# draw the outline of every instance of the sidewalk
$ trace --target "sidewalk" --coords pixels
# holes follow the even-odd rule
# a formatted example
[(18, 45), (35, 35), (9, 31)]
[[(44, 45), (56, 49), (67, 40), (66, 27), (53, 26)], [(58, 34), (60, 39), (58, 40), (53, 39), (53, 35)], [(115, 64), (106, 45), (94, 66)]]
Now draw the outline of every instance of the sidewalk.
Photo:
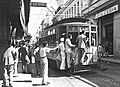
[[(13, 87), (33, 87), (32, 84), (31, 75), (29, 74), (24, 74), (20, 73), (16, 76), (14, 76), (13, 81)], [(2, 87), (2, 85), (3, 81), (1, 79), (0, 81), (0, 87)]]
[(49, 77), (49, 80), (50, 84), (46, 85), (41, 85), (41, 83), (42, 79), (40, 78), (32, 78), (32, 83), (33, 87), (47, 87), (45, 86), (50, 87), (99, 87), (99, 86), (95, 84), (84, 78), (80, 77), (74, 77), (76, 76), (72, 77), (68, 77), (62, 76), (64, 77)]
[(114, 63), (120, 64), (120, 59), (118, 59), (111, 57), (104, 58), (106, 57), (100, 59), (102, 60), (102, 61)]
[[(74, 76), (72, 77), (71, 75), (70, 77), (66, 76), (57, 77), (55, 76), (56, 77), (52, 76), (54, 77), (49, 77), (49, 80), (50, 84), (46, 85), (41, 85), (42, 80), (41, 76), (40, 78), (35, 77), (37, 78), (34, 77), (34, 78), (30, 76), (32, 75), (28, 74), (23, 74), (19, 73), (17, 77), (14, 77), (13, 82), (13, 87), (100, 87), (90, 81), (86, 79), (79, 76), (80, 77), (76, 76), (78, 77)], [(2, 87), (2, 80), (0, 80), (0, 87)]]

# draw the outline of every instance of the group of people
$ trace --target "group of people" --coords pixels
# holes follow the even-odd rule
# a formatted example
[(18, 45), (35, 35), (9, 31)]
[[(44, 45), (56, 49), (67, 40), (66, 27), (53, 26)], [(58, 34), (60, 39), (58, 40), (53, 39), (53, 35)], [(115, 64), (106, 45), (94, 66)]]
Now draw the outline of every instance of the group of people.
[(9, 40), (11, 41), (8, 41), (9, 46), (5, 52), (3, 56), (4, 69), (3, 78), (3, 87), (12, 87), (12, 79), (13, 81), (12, 77), (13, 79), (13, 74), (17, 75), (15, 74), (17, 74), (17, 70), (18, 56), (18, 46), (13, 43), (13, 41)]
[[(26, 70), (26, 65), (30, 63), (35, 63), (36, 69), (37, 75), (43, 74), (42, 75), (42, 85), (44, 85), (49, 84), (48, 79), (48, 64), (47, 53), (48, 53), (52, 50), (58, 51), (57, 50), (59, 49), (60, 50), (59, 53), (60, 54), (59, 56), (61, 59), (60, 70), (65, 70), (67, 65), (67, 71), (68, 70), (70, 70), (71, 66), (71, 58), (76, 56), (72, 49), (73, 48), (76, 46), (71, 43), (72, 35), (70, 34), (69, 33), (67, 38), (63, 37), (60, 38), (60, 42), (57, 46), (53, 48), (49, 48), (49, 47), (47, 42), (39, 42), (39, 45), (31, 46), (27, 46), (25, 45), (27, 44), (23, 43), (19, 46), (16, 44), (10, 42), (9, 45), (9, 46), (5, 52), (3, 57), (4, 65), (4, 72), (3, 87), (12, 87), (12, 82), (13, 74), (15, 74), (16, 76), (18, 69), (17, 70), (18, 64), (19, 59), (22, 63), (22, 69), (24, 73)], [(81, 60), (83, 54), (85, 50), (84, 49), (86, 45), (85, 43), (86, 38), (85, 33), (83, 30), (78, 36), (76, 40), (77, 45), (78, 49), (78, 60), (80, 64)], [(56, 58), (58, 58), (57, 56)], [(67, 61), (67, 64), (66, 63)]]
[[(41, 63), (42, 75), (43, 79), (42, 80), (42, 84), (44, 85), (49, 84), (48, 79), (48, 63), (47, 52), (48, 54), (51, 50), (55, 50), (55, 51), (59, 50), (59, 53), (57, 57), (56, 58), (61, 59), (61, 63), (59, 69), (62, 70), (66, 70), (66, 66), (67, 66), (67, 70), (70, 71), (71, 67), (71, 58), (75, 57), (75, 53), (73, 52), (72, 48), (76, 47), (76, 45), (73, 45), (71, 41), (72, 37), (71, 33), (70, 35), (69, 33), (67, 38), (64, 37), (64, 36), (60, 38), (60, 42), (57, 46), (53, 48), (49, 48), (48, 43), (46, 42), (40, 44), (38, 48), (35, 49), (35, 53), (37, 53), (38, 51), (39, 55), (40, 60), (41, 58), (41, 62), (40, 65)], [(81, 59), (83, 54), (84, 54), (86, 46), (86, 40), (87, 42), (86, 38), (87, 38), (85, 34), (85, 33), (84, 29), (77, 38), (76, 41), (78, 49), (78, 56), (79, 54), (78, 58), (79, 56), (78, 60), (80, 64), (81, 63)], [(60, 58), (58, 58), (59, 55)], [(67, 61), (67, 65), (66, 63)]]
[(77, 37), (76, 40), (76, 44), (73, 45), (71, 41), (73, 39), (71, 33), (70, 35), (69, 33), (67, 38), (63, 37), (61, 37), (60, 42), (61, 43), (57, 46), (60, 50), (60, 55), (61, 55), (60, 57), (58, 53), (58, 56), (57, 56), (59, 60), (61, 57), (61, 63), (59, 68), (61, 69), (59, 70), (66, 70), (66, 68), (68, 72), (69, 70), (70, 72), (71, 68), (72, 59), (75, 59), (76, 55), (74, 51), (73, 50), (76, 46), (78, 49), (78, 63), (81, 64), (81, 62), (82, 64), (81, 59), (85, 52), (86, 45), (89, 46), (88, 43), (89, 45), (87, 38), (86, 34), (85, 36), (85, 31), (84, 30), (81, 32), (80, 33)]
[[(16, 41), (13, 39), (12, 39), (8, 41), (8, 46), (5, 52), (4, 51), (3, 60), (3, 66), (4, 64), (3, 69), (4, 69), (3, 76), (3, 87), (12, 87), (13, 76), (17, 76), (18, 72), (19, 70), (19, 72), (28, 73), (32, 73), (32, 71), (30, 68), (29, 70), (27, 65), (34, 62), (32, 61), (35, 61), (35, 57), (33, 60), (34, 52), (33, 46), (26, 45), (25, 42), (20, 43)], [(19, 68), (17, 67), (20, 66)], [(34, 70), (33, 73), (35, 72)]]

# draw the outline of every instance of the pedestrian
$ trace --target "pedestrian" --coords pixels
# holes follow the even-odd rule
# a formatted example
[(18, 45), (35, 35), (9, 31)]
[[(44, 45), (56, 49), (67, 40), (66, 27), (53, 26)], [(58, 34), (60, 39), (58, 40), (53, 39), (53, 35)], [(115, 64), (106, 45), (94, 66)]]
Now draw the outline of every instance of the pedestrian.
[(16, 42), (15, 49), (14, 53), (15, 51), (14, 55), (15, 53), (14, 60), (14, 76), (17, 76), (18, 72), (18, 62), (19, 54), (18, 50), (19, 50), (18, 42)]
[(22, 45), (18, 51), (19, 53), (22, 64), (22, 69), (23, 73), (28, 73), (26, 71), (28, 70), (26, 68), (28, 67), (26, 67), (27, 63), (26, 57), (28, 53), (27, 52), (26, 48), (25, 43), (20, 44)]
[(12, 84), (13, 77), (13, 73), (14, 69), (13, 71), (14, 63), (14, 56), (12, 56), (16, 54), (14, 54), (15, 52), (13, 51), (15, 51), (14, 47), (15, 47), (14, 43), (10, 41), (9, 42), (9, 46), (5, 52), (3, 56), (4, 68), (4, 70), (3, 77), (4, 75), (3, 80), (3, 87), (13, 87)]
[(76, 46), (71, 43), (72, 35), (70, 34), (68, 34), (68, 37), (65, 42), (65, 46), (67, 59), (67, 67), (69, 71), (71, 67), (71, 59), (73, 58), (74, 54), (73, 50), (72, 52), (72, 47), (74, 47)]
[(28, 45), (28, 55), (30, 62), (31, 64), (32, 62), (32, 46), (30, 45)]
[(41, 47), (41, 46), (36, 45), (34, 52), (35, 57), (35, 61), (36, 71), (37, 76), (40, 76), (41, 74), (41, 66), (40, 61), (41, 61), (40, 57), (39, 50)]
[(86, 45), (85, 46), (86, 38), (85, 31), (83, 29), (81, 33), (80, 31), (80, 35), (78, 35), (76, 39), (78, 50), (78, 63), (81, 64), (82, 63), (81, 60), (83, 55), (85, 51)]
[(60, 43), (56, 48), (60, 49), (60, 52), (58, 57), (61, 57), (59, 59), (61, 60), (60, 69), (61, 70), (65, 70), (65, 49), (64, 38), (61, 38), (60, 41)]
[(48, 46), (47, 42), (43, 42), (45, 43), (42, 43), (42, 45), (40, 49), (40, 55), (41, 61), (42, 75), (42, 85), (46, 85), (49, 84), (48, 79), (48, 64), (47, 53), (48, 53), (52, 50), (56, 50), (53, 48), (48, 48)]

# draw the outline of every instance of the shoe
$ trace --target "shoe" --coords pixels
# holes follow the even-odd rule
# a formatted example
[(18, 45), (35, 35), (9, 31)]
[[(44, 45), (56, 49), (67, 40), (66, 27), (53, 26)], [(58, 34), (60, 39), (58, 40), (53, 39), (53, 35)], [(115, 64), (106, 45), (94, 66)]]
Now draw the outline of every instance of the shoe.
[(39, 76), (42, 74), (40, 73), (36, 74)]
[(48, 84), (50, 84), (50, 82), (45, 82)]
[(49, 84), (43, 83), (40, 85), (47, 85)]
[(40, 85), (47, 85), (51, 83), (49, 82), (45, 82), (47, 83), (43, 83)]
[(2, 85), (2, 87), (10, 87), (8, 86)]
[(9, 86), (9, 87), (13, 87), (10, 83)]

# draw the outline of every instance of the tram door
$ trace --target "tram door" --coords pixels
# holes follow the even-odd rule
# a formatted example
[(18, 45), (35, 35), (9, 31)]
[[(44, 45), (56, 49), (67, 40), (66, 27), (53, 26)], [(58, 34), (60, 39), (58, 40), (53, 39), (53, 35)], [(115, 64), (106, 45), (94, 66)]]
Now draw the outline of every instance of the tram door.
[(71, 42), (72, 44), (76, 44), (76, 39), (78, 35), (78, 32), (70, 32), (67, 34), (71, 34), (72, 36)]
[[(87, 65), (96, 63), (98, 59), (97, 54), (97, 46), (98, 42), (97, 37), (97, 27), (94, 25), (90, 25), (89, 28), (86, 28), (85, 32), (86, 30), (86, 35), (89, 40), (88, 39), (89, 43), (89, 47), (86, 47), (86, 56), (82, 57), (82, 61), (83, 65)], [(85, 60), (86, 58), (86, 62)]]
[(89, 46), (97, 46), (98, 42), (98, 40), (97, 42), (98, 38), (97, 35), (98, 37), (97, 32), (97, 26), (93, 25), (90, 26), (85, 28), (86, 35), (88, 40), (89, 40)]
[(97, 27), (95, 26), (91, 26), (91, 32), (90, 30), (91, 34), (90, 33), (91, 37), (90, 35), (91, 42), (91, 46), (97, 46), (98, 44), (98, 39), (97, 35), (98, 37), (97, 32)]
[(72, 44), (76, 44), (76, 39), (78, 35), (78, 26), (74, 26), (70, 25), (72, 26), (68, 26), (67, 33), (72, 35), (72, 39), (71, 42)]

